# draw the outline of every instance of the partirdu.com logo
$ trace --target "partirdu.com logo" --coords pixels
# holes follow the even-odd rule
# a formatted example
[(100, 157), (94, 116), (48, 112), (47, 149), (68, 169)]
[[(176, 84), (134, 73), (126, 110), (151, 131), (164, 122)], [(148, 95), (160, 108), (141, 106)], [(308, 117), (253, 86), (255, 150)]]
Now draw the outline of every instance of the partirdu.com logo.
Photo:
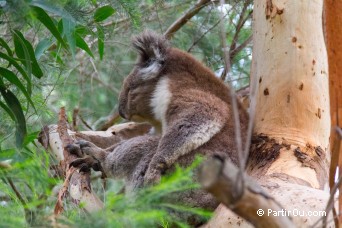
[(276, 210), (268, 209), (266, 210), (260, 209), (257, 210), (257, 215), (260, 216), (264, 216), (262, 215), (269, 216), (304, 216), (302, 217), (320, 216), (318, 217), (326, 216), (326, 212), (324, 211), (305, 211), (296, 209), (288, 210), (284, 209), (280, 210)]

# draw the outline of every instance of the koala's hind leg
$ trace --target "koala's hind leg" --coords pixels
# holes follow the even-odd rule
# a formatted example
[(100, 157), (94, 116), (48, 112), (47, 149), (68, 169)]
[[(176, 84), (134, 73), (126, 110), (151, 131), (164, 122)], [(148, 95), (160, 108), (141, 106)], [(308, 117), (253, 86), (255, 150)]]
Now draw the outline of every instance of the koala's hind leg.
[(109, 153), (106, 159), (104, 166), (104, 170), (110, 170), (113, 177), (120, 178), (124, 178), (130, 182), (134, 181), (140, 178), (141, 175), (145, 175), (146, 170), (145, 166), (149, 165), (150, 161), (157, 150), (158, 144), (160, 137), (156, 136), (144, 135), (146, 136), (139, 136), (122, 142), (117, 145), (113, 152)]

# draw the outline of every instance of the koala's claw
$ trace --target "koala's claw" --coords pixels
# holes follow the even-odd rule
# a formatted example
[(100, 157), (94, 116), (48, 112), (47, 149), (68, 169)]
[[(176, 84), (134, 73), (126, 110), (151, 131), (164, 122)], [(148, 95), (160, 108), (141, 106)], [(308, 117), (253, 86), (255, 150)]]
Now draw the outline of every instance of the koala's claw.
[(91, 166), (90, 168), (88, 164), (84, 164), (84, 163), (80, 165), (79, 172), (90, 172)]
[(80, 141), (76, 141), (75, 144), (80, 145), (78, 146), (82, 149), (81, 150), (86, 147), (91, 147), (91, 145), (88, 141), (82, 140), (78, 140)]
[(68, 144), (65, 148), (69, 153), (77, 156), (78, 157), (83, 157), (83, 153), (81, 149), (78, 145), (74, 144)]
[(73, 167), (78, 168), (80, 172), (90, 172), (91, 168), (95, 171), (101, 171), (102, 175), (101, 178), (105, 178), (107, 177), (99, 161), (93, 157), (89, 156), (87, 156), (85, 157), (76, 159), (69, 164), (69, 167)]
[(151, 185), (159, 183), (161, 178), (161, 172), (157, 169), (148, 169), (145, 175), (144, 180), (144, 184), (147, 185)]
[[(99, 166), (98, 162), (93, 158), (88, 156), (89, 157), (80, 158), (76, 159), (69, 164), (69, 167), (73, 167), (77, 168), (82, 172), (89, 172), (92, 167), (98, 168)], [(99, 171), (97, 170), (93, 169), (96, 171)]]
[(69, 167), (73, 167), (77, 168), (81, 172), (90, 172), (91, 167), (94, 171), (101, 171), (102, 173), (102, 178), (103, 178), (107, 177), (101, 165), (102, 158), (103, 160), (105, 156), (105, 152), (101, 149), (97, 147), (93, 144), (87, 141), (83, 140), (79, 140), (74, 143), (75, 144), (70, 144), (65, 147), (70, 153), (76, 155), (78, 158), (73, 161), (69, 164)]

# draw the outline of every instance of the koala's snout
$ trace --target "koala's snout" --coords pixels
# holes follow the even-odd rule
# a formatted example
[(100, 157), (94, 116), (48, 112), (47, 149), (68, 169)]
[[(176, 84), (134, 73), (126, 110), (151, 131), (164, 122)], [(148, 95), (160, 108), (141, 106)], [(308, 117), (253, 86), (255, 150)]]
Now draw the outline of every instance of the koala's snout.
[(124, 86), (124, 88), (121, 92), (119, 96), (119, 105), (118, 109), (119, 113), (120, 116), (125, 119), (129, 119), (129, 117), (127, 113), (127, 107), (128, 103), (127, 105), (128, 99), (128, 91)]
[(118, 108), (119, 114), (122, 118), (127, 119), (128, 119), (126, 111), (126, 99), (122, 98), (121, 93), (119, 100), (119, 106)]
[(119, 114), (122, 118), (127, 119), (128, 119), (126, 116), (124, 109), (123, 107), (122, 109), (122, 105), (119, 105)]

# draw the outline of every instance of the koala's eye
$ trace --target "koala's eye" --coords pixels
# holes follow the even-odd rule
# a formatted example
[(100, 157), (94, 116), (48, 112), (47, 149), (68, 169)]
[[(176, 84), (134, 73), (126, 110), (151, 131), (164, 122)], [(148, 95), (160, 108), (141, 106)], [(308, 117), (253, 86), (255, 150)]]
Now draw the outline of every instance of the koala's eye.
[(143, 67), (147, 67), (153, 64), (156, 60), (152, 58), (151, 59), (147, 59), (149, 60), (144, 64), (145, 66)]

